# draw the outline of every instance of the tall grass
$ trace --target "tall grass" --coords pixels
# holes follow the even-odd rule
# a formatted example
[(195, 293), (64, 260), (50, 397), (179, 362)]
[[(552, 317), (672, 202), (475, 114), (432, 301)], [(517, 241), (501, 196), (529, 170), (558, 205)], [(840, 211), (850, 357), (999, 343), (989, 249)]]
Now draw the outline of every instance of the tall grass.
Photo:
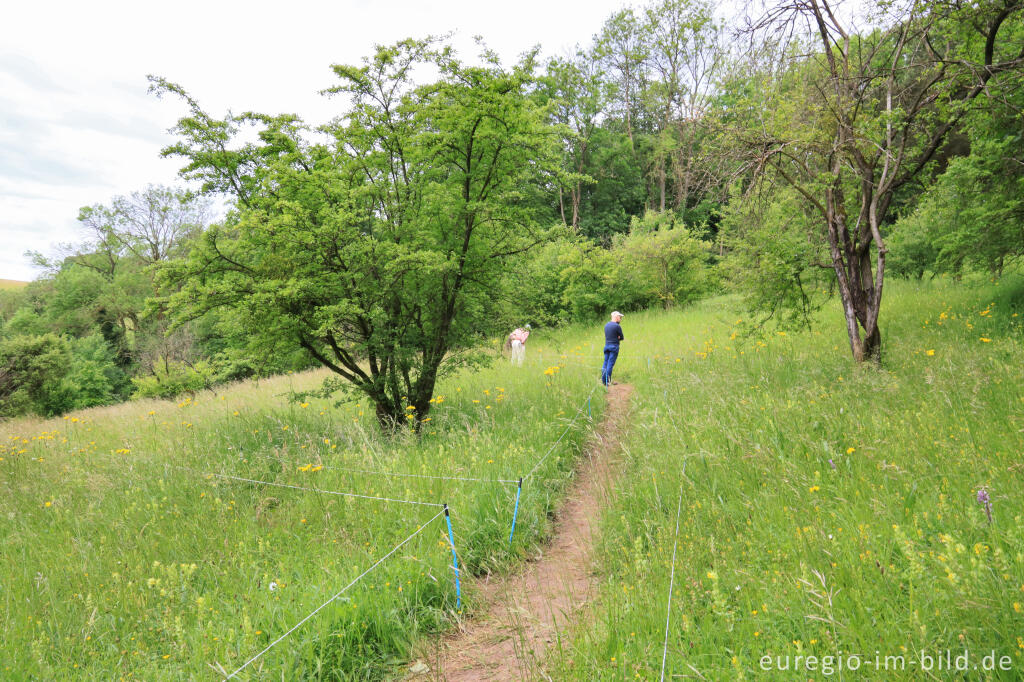
[[(885, 357), (881, 367), (853, 367), (838, 311), (824, 311), (818, 332), (735, 336), (742, 317), (727, 298), (671, 315), (639, 315), (627, 320), (621, 375), (636, 384), (635, 411), (613, 504), (603, 515), (598, 556), (603, 577), (601, 595), (585, 622), (568, 637), (554, 663), (553, 679), (659, 679), (666, 617), (670, 615), (666, 673), (691, 679), (960, 679), (1019, 679), (1024, 666), (1024, 528), (1021, 454), (1024, 449), (1024, 281), (967, 287), (944, 281), (889, 285), (883, 322)], [(678, 493), (682, 504), (673, 595), (667, 609)], [(937, 657), (948, 651), (971, 667), (968, 673), (938, 670)], [(984, 488), (991, 500), (992, 524), (977, 493)]]
[[(633, 421), (624, 438), (623, 470), (603, 519), (597, 549), (601, 596), (550, 660), (553, 679), (657, 679), (660, 673), (678, 494), (683, 497), (667, 659), (668, 673), (706, 679), (824, 677), (822, 656), (905, 657), (904, 669), (861, 667), (863, 679), (919, 679), (921, 654), (967, 651), (979, 667), (988, 652), (1011, 657), (1013, 669), (972, 675), (1016, 680), (1024, 660), (1024, 552), (1020, 454), (1024, 439), (1024, 351), (1021, 346), (1024, 284), (969, 286), (938, 282), (891, 285), (887, 292), (883, 367), (853, 367), (836, 310), (825, 311), (817, 331), (742, 338), (734, 300), (721, 298), (682, 312), (630, 315), (615, 378), (636, 384)], [(63, 420), (21, 420), (0, 425), (0, 600), (4, 630), (0, 678), (190, 680), (233, 669), (311, 611), (434, 515), (438, 508), (344, 497), (208, 477), (209, 473), (451, 506), (460, 563), (470, 572), (508, 571), (541, 540), (591, 421), (581, 417), (525, 487), (513, 546), (507, 544), (515, 487), (492, 479), (519, 479), (547, 452), (595, 384), (600, 357), (600, 328), (573, 328), (531, 344), (525, 368), (504, 364), (446, 381), (422, 436), (382, 437), (366, 405), (289, 404), (285, 394), (317, 384), (317, 372), (243, 385), (178, 403), (146, 401), (76, 413)], [(457, 614), (446, 528), (437, 521), (242, 675), (247, 678), (377, 679), (398, 675), (416, 640), (451, 626)], [(482, 482), (374, 475), (370, 471), (483, 478)], [(792, 670), (796, 656), (818, 656), (818, 670)], [(992, 524), (977, 496), (981, 488), (991, 497)], [(590, 415), (599, 420), (602, 400), (593, 400)], [(462, 610), (475, 608), (471, 591)], [(786, 655), (791, 670), (777, 670)]]
[[(467, 572), (503, 571), (545, 537), (553, 504), (571, 473), (571, 462), (591, 424), (584, 412), (524, 489), (514, 544), (508, 541), (516, 485), (493, 481), (524, 476), (565, 430), (597, 376), (577, 366), (586, 348), (559, 350), (560, 338), (533, 342), (525, 367), (513, 368), (502, 360), (489, 369), (443, 381), (423, 436), (383, 437), (366, 404), (335, 408), (326, 402), (289, 403), (287, 394), (319, 383), (321, 373), (287, 376), (174, 402), (143, 401), (85, 411), (51, 421), (21, 420), (0, 424), (0, 594), (4, 643), (0, 651), (0, 677), (7, 679), (195, 679), (231, 671), (314, 609), (438, 512), (440, 508), (273, 487), (209, 476), (214, 473), (309, 488), (450, 505), (460, 563)], [(379, 679), (394, 672), (416, 638), (448, 626), (457, 618), (451, 555), (444, 520), (437, 521), (243, 674), (243, 678)], [(379, 475), (370, 472), (482, 478), (482, 482)], [(475, 596), (469, 593), (462, 608), (472, 608)]]

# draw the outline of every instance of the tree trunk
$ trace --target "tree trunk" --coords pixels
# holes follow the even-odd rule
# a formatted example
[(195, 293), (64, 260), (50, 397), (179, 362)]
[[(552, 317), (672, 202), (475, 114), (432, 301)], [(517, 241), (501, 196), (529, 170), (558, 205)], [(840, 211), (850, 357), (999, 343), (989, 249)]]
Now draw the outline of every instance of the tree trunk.
[[(859, 257), (851, 252), (853, 245), (846, 230), (845, 216), (840, 213), (830, 217), (828, 235), (830, 249), (852, 355), (855, 361), (859, 363), (870, 359), (877, 363), (881, 358), (881, 334), (877, 323), (881, 300), (881, 291), (875, 289), (871, 279), (870, 255), (866, 253)], [(867, 271), (865, 275), (865, 260)]]
[(664, 157), (660, 161), (658, 178), (659, 192), (659, 212), (664, 212), (666, 200), (666, 170)]
[(626, 105), (626, 121), (627, 133), (630, 144), (631, 152), (634, 158), (636, 157), (636, 151), (633, 133), (631, 110), (632, 105), (627, 90)]
[(415, 408), (413, 424), (415, 430), (418, 434), (423, 426), (424, 420), (428, 418), (432, 404), (433, 395), (436, 384), (437, 367), (424, 367), (415, 386), (414, 393), (411, 397), (410, 404)]
[(857, 315), (852, 293), (844, 270), (842, 261), (834, 259), (833, 263), (837, 278), (838, 287), (846, 325), (852, 356), (856, 362), (861, 362), (866, 359), (864, 342), (861, 338)]
[(572, 221), (571, 226), (574, 232), (579, 231), (579, 213), (582, 191), (580, 183), (577, 183), (571, 194), (572, 214)]
[(397, 427), (400, 422), (400, 415), (396, 415), (392, 405), (385, 399), (375, 399), (375, 414), (381, 429), (386, 432), (393, 432)]
[(882, 349), (881, 344), (881, 337), (880, 330), (876, 324), (873, 329), (866, 335), (864, 342), (864, 350), (866, 357), (877, 363), (880, 362)]

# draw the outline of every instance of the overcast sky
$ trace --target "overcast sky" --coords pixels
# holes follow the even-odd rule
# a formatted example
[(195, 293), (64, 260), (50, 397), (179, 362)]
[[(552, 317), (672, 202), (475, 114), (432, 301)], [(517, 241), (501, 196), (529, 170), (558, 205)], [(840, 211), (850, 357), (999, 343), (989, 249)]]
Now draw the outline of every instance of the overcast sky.
[(52, 253), (57, 243), (81, 241), (77, 209), (157, 183), (176, 184), (180, 160), (159, 158), (159, 150), (173, 139), (165, 132), (184, 111), (177, 100), (147, 95), (146, 74), (156, 74), (183, 85), (211, 113), (234, 111), (295, 112), (312, 121), (328, 120), (339, 103), (316, 94), (334, 82), (331, 63), (355, 63), (376, 45), (455, 30), (454, 44), (467, 59), (475, 54), (473, 35), (479, 35), (508, 62), (537, 43), (547, 55), (564, 54), (577, 44), (586, 44), (611, 13), (632, 3), (627, 0), (521, 0), (517, 2), (431, 1), (233, 2), (184, 0), (175, 2), (6, 2), (0, 39), (0, 278), (30, 280), (37, 274), (23, 255), (29, 249)]

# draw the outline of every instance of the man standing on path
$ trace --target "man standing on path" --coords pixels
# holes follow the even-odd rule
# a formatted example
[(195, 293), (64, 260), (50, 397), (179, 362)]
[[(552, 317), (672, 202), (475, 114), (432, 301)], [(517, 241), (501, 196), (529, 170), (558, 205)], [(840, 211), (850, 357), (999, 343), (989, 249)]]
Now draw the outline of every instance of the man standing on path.
[(604, 361), (601, 378), (602, 384), (606, 386), (615, 382), (611, 381), (612, 370), (617, 358), (620, 343), (624, 338), (620, 322), (623, 316), (620, 312), (616, 311), (611, 314), (611, 321), (606, 324), (604, 328), (605, 337), (604, 356)]

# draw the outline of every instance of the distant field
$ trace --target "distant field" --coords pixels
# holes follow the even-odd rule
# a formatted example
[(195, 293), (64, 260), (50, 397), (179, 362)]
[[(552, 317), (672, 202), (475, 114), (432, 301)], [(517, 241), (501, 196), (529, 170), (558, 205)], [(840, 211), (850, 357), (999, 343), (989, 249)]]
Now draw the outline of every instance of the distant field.
[(13, 289), (17, 289), (25, 286), (29, 283), (22, 281), (7, 279), (0, 279), (0, 290)]

